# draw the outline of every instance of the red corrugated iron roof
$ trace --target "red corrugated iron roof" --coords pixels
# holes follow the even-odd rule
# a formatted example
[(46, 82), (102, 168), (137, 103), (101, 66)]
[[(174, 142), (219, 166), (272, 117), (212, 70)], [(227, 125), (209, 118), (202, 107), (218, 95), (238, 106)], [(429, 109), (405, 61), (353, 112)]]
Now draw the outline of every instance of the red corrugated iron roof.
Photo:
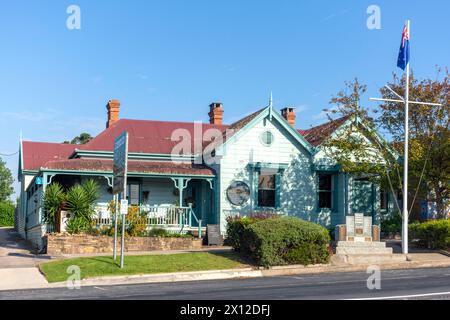
[[(128, 160), (128, 172), (133, 173), (162, 174), (160, 173), (171, 174), (190, 175), (215, 176), (214, 170), (204, 165), (199, 165), (191, 163), (183, 163), (179, 164), (172, 162), (160, 162), (146, 161)], [(45, 169), (78, 171), (101, 172), (112, 172), (113, 168), (113, 161), (105, 159), (78, 159), (50, 161), (46, 163), (43, 168)]]
[[(87, 144), (77, 147), (81, 150), (100, 151), (113, 151), (114, 139), (124, 131), (129, 132), (129, 152), (142, 153), (165, 154), (171, 154), (173, 148), (181, 141), (171, 141), (172, 134), (177, 130), (186, 130), (190, 133), (192, 150), (194, 147), (194, 132), (195, 122), (174, 122), (158, 121), (136, 120), (121, 119), (105, 130)], [(203, 133), (207, 130), (213, 128), (223, 131), (229, 126), (223, 125), (201, 124)]]
[(318, 126), (305, 130), (298, 130), (299, 133), (312, 145), (316, 147), (320, 145), (327, 138), (338, 128), (342, 125), (348, 120), (349, 116), (344, 117), (340, 118), (330, 121)]
[(22, 152), (23, 161), (22, 168), (24, 170), (39, 170), (43, 165), (49, 161), (59, 160), (66, 159), (72, 154), (77, 145), (54, 143), (40, 142), (22, 141), (22, 147), (23, 145)]
[[(100, 172), (103, 167), (110, 171), (111, 161), (103, 160), (74, 159), (69, 161), (58, 161), (68, 159), (75, 149), (91, 151), (113, 151), (114, 139), (124, 131), (129, 132), (129, 151), (136, 153), (170, 154), (179, 141), (171, 141), (171, 137), (174, 131), (178, 129), (186, 130), (191, 137), (191, 145), (194, 146), (194, 132), (195, 122), (174, 122), (121, 119), (85, 145), (77, 145), (23, 141), (23, 170), (38, 170), (42, 167), (52, 169), (88, 170), (91, 166)], [(343, 117), (312, 128), (307, 130), (297, 130), (312, 146), (318, 146), (333, 132), (349, 118)], [(172, 167), (170, 162), (144, 162), (133, 162), (133, 170), (147, 170), (161, 172), (169, 172), (173, 170), (180, 172), (184, 170), (185, 173), (200, 172), (211, 172), (209, 167)], [(257, 116), (264, 108), (248, 116), (229, 126), (221, 125), (201, 124), (203, 132), (211, 128), (218, 129), (224, 136), (227, 128), (237, 132)], [(210, 143), (203, 142), (203, 147)], [(139, 173), (148, 171), (135, 171)]]

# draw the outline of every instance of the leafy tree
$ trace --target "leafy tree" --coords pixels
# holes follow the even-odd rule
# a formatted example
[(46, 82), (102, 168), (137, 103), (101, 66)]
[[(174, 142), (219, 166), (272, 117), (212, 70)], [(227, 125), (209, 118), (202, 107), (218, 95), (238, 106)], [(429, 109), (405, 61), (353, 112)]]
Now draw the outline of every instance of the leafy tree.
[(69, 142), (70, 141), (64, 141), (64, 144), (78, 144), (80, 145), (88, 143), (89, 141), (93, 139), (93, 137), (88, 133), (81, 133), (80, 135), (74, 138)]
[[(410, 101), (441, 103), (442, 107), (414, 104), (410, 105), (409, 125), (410, 135), (409, 176), (410, 192), (409, 196), (413, 201), (419, 197), (435, 202), (438, 215), (443, 218), (447, 216), (446, 207), (450, 198), (450, 133), (449, 122), (450, 100), (450, 75), (447, 68), (444, 72), (438, 67), (438, 76), (434, 79), (427, 79), (419, 80), (412, 74), (410, 80)], [(405, 112), (403, 103), (388, 102), (381, 104), (381, 114), (378, 120), (379, 125), (388, 131), (393, 138), (394, 145), (403, 155), (404, 147), (404, 126)], [(399, 78), (394, 75), (389, 86), (400, 95), (404, 96), (406, 78)], [(397, 99), (386, 87), (380, 90), (384, 98)]]
[[(367, 89), (366, 85), (362, 84), (356, 77), (353, 81), (345, 82), (345, 89), (338, 92), (337, 95), (332, 97), (330, 103), (333, 107), (325, 110), (331, 123), (340, 120), (350, 121), (350, 125), (348, 129), (341, 132), (336, 136), (331, 138), (327, 138), (323, 144), (326, 155), (340, 165), (344, 172), (360, 175), (365, 175), (369, 174), (369, 179), (373, 179), (378, 181), (388, 173), (395, 169), (398, 164), (393, 150), (384, 140), (380, 139), (376, 132), (376, 127), (374, 121), (369, 115), (369, 110), (365, 108), (361, 105), (361, 99)], [(318, 134), (328, 134), (326, 131)], [(362, 135), (354, 134), (359, 131)]]
[(13, 189), (12, 185), (14, 181), (10, 170), (6, 167), (6, 163), (0, 158), (0, 202), (8, 201), (9, 197), (13, 194)]

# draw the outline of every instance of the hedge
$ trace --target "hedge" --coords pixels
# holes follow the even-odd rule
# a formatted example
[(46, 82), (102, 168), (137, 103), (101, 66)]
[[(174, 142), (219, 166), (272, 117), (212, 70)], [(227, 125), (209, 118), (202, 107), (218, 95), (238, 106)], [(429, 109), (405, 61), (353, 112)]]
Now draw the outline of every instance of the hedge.
[(330, 241), (330, 237), (327, 229), (319, 225), (301, 220), (293, 217), (278, 217), (265, 219), (244, 218), (237, 220), (229, 221), (227, 232), (227, 244), (231, 245), (234, 250), (250, 258), (254, 263), (265, 267), (278, 265), (299, 264), (307, 265), (309, 264), (328, 263), (330, 254), (327, 247)]
[(9, 202), (0, 202), (0, 227), (10, 227), (14, 226), (14, 212), (15, 208), (13, 204)]
[(418, 240), (418, 245), (432, 249), (446, 249), (450, 248), (450, 220), (437, 220), (423, 223), (414, 223), (409, 226), (409, 230), (412, 239)]

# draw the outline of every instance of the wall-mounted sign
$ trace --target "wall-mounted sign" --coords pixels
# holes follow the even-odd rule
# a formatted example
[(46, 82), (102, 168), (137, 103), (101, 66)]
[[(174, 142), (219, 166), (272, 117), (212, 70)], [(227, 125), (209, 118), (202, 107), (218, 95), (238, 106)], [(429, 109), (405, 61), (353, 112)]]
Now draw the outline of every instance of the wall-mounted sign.
[(244, 182), (240, 181), (235, 181), (228, 187), (227, 192), (227, 197), (230, 203), (237, 206), (241, 206), (247, 202), (249, 200), (250, 196), (250, 189), (248, 185)]
[(128, 151), (128, 132), (124, 132), (115, 139), (114, 150), (113, 175), (114, 173), (113, 194), (123, 193), (126, 188), (127, 169)]
[(36, 177), (35, 180), (35, 184), (38, 185), (42, 185), (43, 183), (43, 178), (41, 177)]

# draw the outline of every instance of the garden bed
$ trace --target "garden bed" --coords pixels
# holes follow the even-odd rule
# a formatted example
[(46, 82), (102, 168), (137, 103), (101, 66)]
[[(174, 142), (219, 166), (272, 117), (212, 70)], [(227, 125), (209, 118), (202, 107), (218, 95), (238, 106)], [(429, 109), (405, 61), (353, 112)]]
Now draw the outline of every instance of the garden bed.
[[(109, 236), (76, 235), (60, 234), (50, 234), (46, 236), (47, 250), (47, 254), (52, 255), (75, 254), (94, 254), (113, 253), (114, 238)], [(125, 240), (125, 252), (176, 250), (183, 250), (200, 249), (202, 246), (202, 239), (187, 237), (127, 237)], [(117, 245), (120, 246), (120, 238)]]

